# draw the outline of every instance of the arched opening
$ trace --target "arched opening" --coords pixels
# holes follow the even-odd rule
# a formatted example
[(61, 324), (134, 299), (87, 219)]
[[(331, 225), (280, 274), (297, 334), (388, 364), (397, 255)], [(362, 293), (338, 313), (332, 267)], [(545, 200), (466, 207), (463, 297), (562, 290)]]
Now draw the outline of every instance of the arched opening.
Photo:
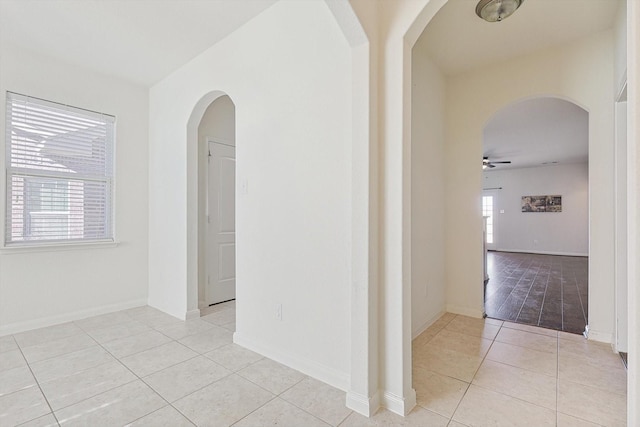
[[(212, 184), (223, 184), (215, 177), (220, 175), (222, 167), (226, 178), (235, 177), (235, 105), (229, 96), (220, 91), (213, 91), (202, 97), (194, 107), (187, 125), (187, 163), (192, 166), (187, 169), (187, 214), (189, 227), (187, 233), (187, 318), (200, 317), (200, 311), (216, 301), (216, 288), (220, 283), (219, 278), (235, 278), (235, 246), (228, 245), (227, 251), (222, 255), (218, 246), (219, 235), (213, 230), (221, 230), (221, 222), (226, 222), (222, 228), (229, 234), (231, 228), (235, 236), (235, 181), (225, 180), (226, 191), (220, 195), (221, 188), (214, 188)], [(219, 146), (233, 150), (233, 168), (230, 172), (231, 161), (224, 166), (210, 162), (209, 152)], [(226, 210), (224, 219), (217, 215), (219, 201), (223, 202)], [(217, 214), (212, 218), (210, 210), (215, 205)], [(230, 158), (225, 150), (220, 157)], [(229, 192), (229, 185), (233, 185), (233, 192)], [(235, 292), (235, 280), (233, 280), (233, 289)], [(216, 302), (223, 302), (230, 298)], [(212, 195), (217, 197), (211, 200)]]
[(224, 306), (232, 306), (236, 296), (235, 251), (235, 196), (236, 192), (235, 169), (235, 106), (230, 98), (226, 95), (218, 98), (208, 106), (198, 126), (198, 307), (201, 311), (201, 315), (205, 315)]
[[(606, 76), (610, 75), (611, 56), (606, 54), (607, 40), (594, 36), (528, 55), (494, 58), (471, 68), (443, 71), (441, 62), (433, 61), (434, 48), (442, 53), (446, 50), (462, 62), (470, 57), (462, 54), (457, 42), (483, 45), (482, 37), (474, 37), (469, 26), (447, 38), (442, 32), (453, 27), (440, 22), (435, 35), (426, 24), (435, 24), (423, 15), (433, 16), (429, 2), (404, 33), (404, 43), (413, 48), (411, 61), (404, 61), (403, 87), (411, 102), (410, 133), (405, 116), (404, 134), (402, 150), (412, 155), (404, 157), (404, 171), (411, 165), (411, 179), (403, 178), (403, 190), (413, 196), (403, 200), (402, 208), (412, 210), (412, 219), (403, 229), (412, 231), (412, 248), (403, 252), (404, 264), (410, 258), (411, 272), (404, 275), (405, 299), (408, 292), (413, 311), (420, 305), (425, 311), (405, 313), (405, 324), (412, 324), (413, 346), (413, 377), (405, 373), (416, 389), (418, 404), (428, 408), (438, 400), (430, 400), (429, 390), (421, 389), (425, 384), (437, 384), (451, 392), (452, 401), (459, 404), (467, 388), (488, 352), (487, 341), (494, 340), (503, 324), (481, 319), (483, 313), (482, 256), (482, 186), (483, 129), (494, 113), (515, 101), (548, 95), (573, 102), (588, 112), (587, 139), (591, 158), (587, 169), (589, 197), (588, 207), (589, 291), (589, 340), (608, 342), (612, 341), (614, 299), (613, 278), (614, 220), (612, 86), (611, 82), (583, 72), (584, 67), (575, 67), (582, 59), (578, 52), (601, 44), (602, 49), (595, 48), (588, 60), (591, 68)], [(431, 252), (445, 261), (442, 285), (438, 280), (438, 270), (425, 270)], [(438, 13), (445, 11), (460, 24), (464, 21), (455, 9), (469, 4), (461, 1), (448, 1)], [(456, 332), (462, 334), (457, 358), (453, 350)], [(444, 237), (440, 237), (438, 226), (419, 222), (432, 220), (443, 225)], [(432, 345), (431, 350), (416, 357), (416, 348)], [(422, 381), (416, 365), (431, 376)], [(430, 115), (443, 118), (427, 125)], [(464, 34), (465, 40), (455, 40), (455, 34)], [(445, 377), (433, 377), (437, 369)], [(427, 238), (415, 235), (420, 229)], [(439, 211), (438, 200), (445, 204)], [(422, 190), (422, 199), (414, 197)], [(433, 169), (415, 171), (416, 167)], [(521, 210), (519, 198), (515, 209)], [(444, 298), (437, 294), (444, 289)], [(431, 39), (433, 47), (426, 47)], [(440, 329), (446, 333), (438, 337)]]
[(579, 334), (586, 330), (588, 311), (589, 193), (588, 166), (589, 114), (581, 107), (569, 101), (553, 97), (537, 97), (511, 103), (494, 114), (483, 129), (483, 175), (482, 186), (483, 216), (485, 220), (485, 313), (490, 318)]

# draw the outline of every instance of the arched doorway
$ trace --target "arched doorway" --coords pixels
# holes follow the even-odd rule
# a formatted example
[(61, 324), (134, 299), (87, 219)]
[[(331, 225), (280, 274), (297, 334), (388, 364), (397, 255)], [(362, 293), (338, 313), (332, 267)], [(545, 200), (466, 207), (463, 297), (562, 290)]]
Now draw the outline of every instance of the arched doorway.
[(198, 303), (201, 313), (203, 308), (235, 300), (235, 195), (236, 191), (235, 176), (235, 106), (232, 100), (226, 95), (218, 98), (208, 106), (198, 126)]
[[(209, 279), (211, 275), (218, 276), (219, 268), (215, 265), (210, 267), (210, 256), (213, 252), (207, 247), (211, 244), (208, 235), (210, 230), (208, 213), (209, 209), (209, 159), (209, 142), (217, 140), (235, 147), (235, 105), (229, 96), (221, 91), (212, 91), (203, 96), (195, 105), (187, 124), (187, 153), (188, 163), (197, 167), (187, 169), (187, 216), (190, 227), (187, 233), (187, 306), (188, 307), (187, 318), (200, 317), (200, 310), (209, 305), (208, 296), (210, 292)], [(236, 259), (232, 258), (234, 271)], [(235, 219), (233, 228), (235, 233)]]
[(536, 97), (511, 103), (494, 114), (483, 129), (483, 178), (482, 183), (483, 215), (486, 219), (486, 241), (488, 265), (488, 276), (485, 295), (485, 313), (492, 318), (579, 334), (586, 330), (588, 311), (589, 199), (588, 161), (589, 115), (587, 111), (572, 102), (554, 97)]
[[(601, 198), (612, 201), (613, 165), (611, 105), (611, 83), (600, 84), (593, 75), (586, 75), (570, 64), (578, 58), (568, 47), (563, 52), (564, 63), (555, 62), (551, 53), (536, 56), (535, 60), (514, 60), (507, 64), (496, 61), (474, 71), (446, 77), (446, 104), (441, 110), (445, 128), (442, 155), (429, 152), (429, 165), (443, 162), (442, 180), (445, 205), (444, 215), (445, 235), (441, 249), (444, 253), (444, 301), (440, 306), (443, 310), (478, 318), (482, 315), (482, 262), (482, 237), (481, 191), (483, 178), (480, 166), (482, 157), (482, 135), (485, 124), (495, 112), (516, 100), (549, 95), (571, 100), (589, 111), (588, 144), (593, 156), (588, 168), (590, 199), (589, 203), (591, 246), (597, 251), (591, 258), (597, 263), (590, 266), (591, 300), (607, 301), (602, 304), (591, 304), (590, 319), (592, 325), (590, 339), (606, 342), (611, 339), (613, 298), (613, 239), (610, 232), (600, 232), (611, 227), (614, 209), (593, 202)], [(385, 126), (403, 130), (403, 143), (398, 147), (398, 133), (384, 142), (395, 155), (387, 171), (393, 171), (387, 182), (396, 182), (401, 177), (405, 195), (412, 194), (415, 189), (407, 171), (414, 172), (412, 168), (417, 140), (406, 116), (392, 113)], [(416, 16), (393, 49), (405, 52), (402, 80), (405, 107), (409, 98), (415, 115), (415, 87), (421, 83), (411, 67), (416, 65), (405, 57), (428, 22), (424, 15), (434, 16), (428, 3)], [(402, 250), (404, 287), (402, 298), (413, 301), (415, 285), (408, 260), (420, 257), (405, 245)], [(591, 58), (593, 66), (606, 76), (611, 59), (602, 50)], [(415, 199), (406, 196), (394, 206), (405, 212), (414, 208)], [(413, 232), (414, 224), (405, 217), (400, 230), (404, 236)], [(415, 314), (404, 310), (404, 332)], [(404, 161), (401, 173), (393, 167)], [(561, 77), (572, 84), (560, 84)], [(404, 380), (410, 379), (410, 373), (405, 372)], [(405, 381), (405, 397), (409, 387)], [(426, 288), (427, 296), (432, 289)], [(451, 44), (445, 44), (451, 50)]]

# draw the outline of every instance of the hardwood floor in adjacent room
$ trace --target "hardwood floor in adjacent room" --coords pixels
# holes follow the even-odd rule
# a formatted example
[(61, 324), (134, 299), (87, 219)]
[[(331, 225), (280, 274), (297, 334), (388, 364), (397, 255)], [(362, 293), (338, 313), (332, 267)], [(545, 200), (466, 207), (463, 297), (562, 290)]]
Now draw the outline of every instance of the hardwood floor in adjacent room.
[(579, 334), (583, 332), (587, 323), (588, 313), (588, 257), (559, 256), (516, 253), (496, 252), (490, 251), (488, 255), (488, 270), (489, 280), (486, 286), (485, 309), (487, 316), (492, 318)]

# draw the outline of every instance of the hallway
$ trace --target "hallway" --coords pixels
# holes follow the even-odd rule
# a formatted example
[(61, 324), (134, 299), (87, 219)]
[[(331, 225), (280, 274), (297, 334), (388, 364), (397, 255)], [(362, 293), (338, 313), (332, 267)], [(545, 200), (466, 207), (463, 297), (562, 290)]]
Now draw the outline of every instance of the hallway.
[(485, 309), (487, 316), (491, 318), (578, 334), (583, 334), (588, 320), (588, 257), (582, 257), (542, 255), (536, 254), (499, 252), (489, 251), (488, 256), (488, 270), (489, 280), (486, 286)]

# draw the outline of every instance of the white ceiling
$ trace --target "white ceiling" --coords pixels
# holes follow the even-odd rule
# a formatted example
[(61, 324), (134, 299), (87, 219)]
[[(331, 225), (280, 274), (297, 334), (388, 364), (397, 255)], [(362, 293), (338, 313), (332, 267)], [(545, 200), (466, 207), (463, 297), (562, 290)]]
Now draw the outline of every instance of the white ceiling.
[(483, 65), (515, 56), (522, 55), (592, 34), (612, 27), (619, 4), (619, 0), (525, 0), (522, 5), (513, 15), (501, 22), (491, 23), (482, 20), (475, 13), (476, 0), (449, 0), (433, 18), (421, 36), (424, 40), (418, 44), (433, 60), (445, 74), (456, 74)]
[(276, 0), (0, 0), (0, 40), (31, 51), (147, 86), (153, 85), (272, 5)]
[[(524, 55), (574, 40), (611, 28), (621, 2), (617, 0), (525, 0), (521, 7), (510, 17), (501, 22), (491, 23), (481, 20), (475, 13), (476, 0), (449, 0), (430, 22), (418, 41), (414, 54), (428, 55), (445, 75), (455, 75), (502, 60)], [(577, 105), (556, 99), (546, 98), (517, 103), (496, 114), (485, 129), (483, 148), (484, 155), (495, 161), (510, 160), (511, 164), (497, 165), (493, 170), (539, 166), (543, 164), (587, 162), (588, 158), (588, 114)]]
[(532, 167), (556, 163), (563, 164), (588, 162), (588, 113), (578, 106), (570, 102), (554, 98), (541, 98), (523, 101), (509, 106), (495, 114), (484, 129), (483, 155), (488, 157), (492, 161), (511, 161), (511, 164), (499, 164), (493, 170)]
[[(148, 86), (153, 85), (272, 5), (277, 0), (0, 0), (0, 40), (31, 51)], [(499, 23), (486, 23), (475, 15), (476, 0), (449, 0), (427, 27), (418, 46), (423, 54), (428, 54), (445, 73), (454, 74), (497, 60), (519, 55), (577, 38), (611, 27), (619, 0), (527, 0), (514, 15)], [(587, 135), (570, 127), (583, 126), (586, 113), (574, 105), (557, 100), (547, 99), (518, 104), (498, 113), (487, 127), (484, 152), (494, 160), (506, 159), (514, 161), (511, 167), (530, 166), (547, 162), (572, 162), (587, 158)]]

